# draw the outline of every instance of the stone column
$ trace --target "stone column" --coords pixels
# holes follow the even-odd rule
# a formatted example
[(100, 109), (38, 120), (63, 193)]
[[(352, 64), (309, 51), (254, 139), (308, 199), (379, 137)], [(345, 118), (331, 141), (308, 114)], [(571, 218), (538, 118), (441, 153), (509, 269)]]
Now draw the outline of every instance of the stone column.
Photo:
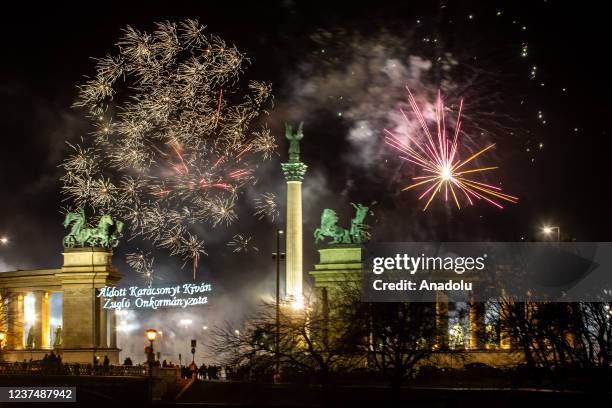
[[(5, 294), (4, 298), (2, 293), (0, 293), (0, 331), (5, 332), (5, 334), (8, 330), (7, 323), (8, 325), (8, 309), (5, 304), (5, 301), (7, 301), (7, 298)], [(3, 341), (3, 346), (7, 345), (6, 344), (6, 340)]]
[(40, 348), (51, 348), (51, 344), (50, 339), (51, 339), (50, 326), (50, 293), (46, 291), (42, 294), (40, 308), (40, 317), (41, 339)]
[(25, 340), (24, 333), (24, 295), (21, 293), (9, 293), (9, 329), (7, 341), (7, 348), (16, 349), (24, 349)]
[(33, 348), (37, 349), (42, 347), (42, 339), (43, 335), (42, 322), (43, 318), (42, 313), (42, 308), (44, 296), (45, 292), (39, 290), (34, 292), (34, 298), (35, 318), (32, 329), (34, 344)]
[(100, 298), (97, 298), (97, 306), (99, 310), (99, 316), (98, 320), (99, 326), (99, 331), (98, 346), (102, 348), (108, 348), (108, 337), (107, 333), (108, 327), (108, 323), (107, 316), (108, 310), (103, 308), (103, 304), (100, 300)]
[(117, 348), (117, 338), (116, 325), (117, 327), (116, 318), (116, 314), (114, 310), (109, 313), (110, 321), (110, 332), (109, 347), (112, 348)]
[(469, 311), (470, 333), (470, 349), (475, 350), (484, 349), (486, 332), (485, 325), (485, 303), (477, 302), (472, 299), (470, 301)]
[(302, 208), (301, 181), (287, 181), (287, 215), (286, 238), (286, 296), (296, 301), (302, 301), (302, 283), (303, 279), (302, 272), (302, 241), (303, 237), (302, 226)]
[(283, 172), (287, 181), (287, 198), (286, 235), (286, 296), (287, 300), (295, 302), (303, 302), (303, 289), (302, 291), (303, 280), (302, 241), (303, 237), (302, 226), (302, 181), (307, 169), (306, 165), (300, 162), (299, 155), (299, 147), (296, 147), (296, 140), (289, 139), (293, 148), (289, 148), (289, 162), (281, 164)]
[(500, 313), (499, 317), (500, 321), (500, 349), (509, 350), (512, 346), (511, 336), (507, 321), (508, 321), (510, 311), (509, 310), (510, 304), (506, 300), (502, 300), (499, 307)]
[(449, 335), (448, 332), (448, 297), (445, 293), (441, 291), (437, 291), (436, 294), (436, 348), (447, 348), (448, 346)]

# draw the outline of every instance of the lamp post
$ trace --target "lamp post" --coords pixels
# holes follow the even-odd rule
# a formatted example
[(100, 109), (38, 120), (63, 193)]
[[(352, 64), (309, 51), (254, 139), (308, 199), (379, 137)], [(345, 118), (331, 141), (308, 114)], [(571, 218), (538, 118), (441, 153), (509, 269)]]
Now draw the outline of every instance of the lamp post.
[(148, 356), (147, 361), (148, 359), (149, 369), (149, 376), (152, 376), (152, 370), (154, 362), (154, 357), (153, 344), (156, 338), (158, 332), (154, 329), (149, 329), (145, 332), (147, 339), (148, 339), (150, 343)]
[(560, 227), (558, 226), (545, 226), (542, 228), (542, 232), (546, 235), (548, 236), (554, 232), (552, 231), (556, 231), (557, 242), (560, 242)]
[(6, 333), (4, 331), (0, 331), (0, 362), (2, 362), (3, 361), (2, 352), (3, 343), (6, 337)]
[(280, 381), (280, 261), (284, 254), (280, 253), (280, 243), (281, 235), (283, 235), (284, 231), (280, 229), (276, 229), (276, 251), (273, 256), (274, 256), (276, 265), (276, 294), (275, 299), (276, 305), (276, 313), (275, 358), (275, 365), (274, 382), (277, 383)]

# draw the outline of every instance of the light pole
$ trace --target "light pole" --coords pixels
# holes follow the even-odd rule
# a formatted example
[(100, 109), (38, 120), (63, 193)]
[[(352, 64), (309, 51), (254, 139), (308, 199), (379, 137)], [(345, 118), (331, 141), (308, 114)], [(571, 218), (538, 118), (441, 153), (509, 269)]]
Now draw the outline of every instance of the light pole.
[(154, 357), (153, 344), (156, 338), (158, 332), (154, 329), (149, 329), (145, 332), (147, 339), (148, 339), (150, 343), (148, 356), (147, 361), (148, 359), (149, 369), (149, 375), (151, 378), (152, 374), (152, 370), (154, 362)]
[(276, 304), (276, 319), (275, 352), (275, 365), (274, 382), (277, 383), (280, 381), (280, 259), (285, 255), (280, 252), (280, 243), (281, 235), (283, 235), (284, 231), (280, 229), (276, 229), (276, 251), (273, 255), (276, 262), (276, 294), (275, 298)]
[(558, 226), (545, 226), (542, 228), (542, 232), (546, 235), (548, 236), (554, 232), (552, 231), (556, 231), (557, 242), (560, 242), (560, 227)]
[(4, 331), (0, 331), (0, 362), (2, 362), (3, 361), (2, 352), (3, 343), (5, 339), (6, 335)]

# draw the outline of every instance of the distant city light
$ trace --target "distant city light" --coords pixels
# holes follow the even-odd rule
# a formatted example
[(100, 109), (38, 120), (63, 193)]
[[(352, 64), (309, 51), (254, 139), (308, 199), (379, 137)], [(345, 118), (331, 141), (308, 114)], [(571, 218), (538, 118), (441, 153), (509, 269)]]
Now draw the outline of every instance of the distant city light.
[(6, 236), (2, 236), (0, 239), (0, 243), (3, 244), (7, 244), (9, 240), (8, 239)]

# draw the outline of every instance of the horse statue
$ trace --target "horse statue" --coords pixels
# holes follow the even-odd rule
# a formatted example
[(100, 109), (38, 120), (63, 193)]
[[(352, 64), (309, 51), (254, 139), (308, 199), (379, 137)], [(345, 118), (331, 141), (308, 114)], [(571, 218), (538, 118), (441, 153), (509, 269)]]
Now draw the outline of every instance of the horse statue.
[(351, 243), (349, 233), (349, 231), (337, 225), (339, 219), (335, 211), (331, 209), (324, 209), (321, 218), (321, 226), (314, 231), (315, 244), (327, 237), (331, 237), (333, 238), (330, 244), (347, 243)]
[(63, 242), (64, 247), (84, 246), (85, 242), (89, 239), (89, 234), (91, 230), (84, 227), (86, 223), (84, 209), (81, 207), (75, 212), (70, 211), (66, 213), (63, 225), (66, 229), (70, 224), (71, 226), (70, 232), (64, 237)]
[(355, 216), (351, 221), (350, 229), (348, 230), (337, 225), (339, 219), (335, 211), (331, 209), (324, 209), (321, 218), (321, 226), (315, 230), (314, 234), (315, 240), (315, 244), (327, 237), (333, 238), (328, 244), (360, 244), (368, 241), (371, 237), (368, 226), (364, 224), (364, 220), (368, 213), (369, 207), (359, 204), (350, 203), (356, 210)]
[(83, 208), (79, 208), (76, 212), (68, 212), (65, 217), (63, 225), (66, 227), (71, 226), (70, 232), (64, 237), (63, 242), (64, 246), (69, 248), (86, 246), (110, 248), (118, 245), (124, 225), (121, 221), (115, 220), (108, 214), (101, 216), (97, 227), (93, 228), (87, 226), (85, 215)]

